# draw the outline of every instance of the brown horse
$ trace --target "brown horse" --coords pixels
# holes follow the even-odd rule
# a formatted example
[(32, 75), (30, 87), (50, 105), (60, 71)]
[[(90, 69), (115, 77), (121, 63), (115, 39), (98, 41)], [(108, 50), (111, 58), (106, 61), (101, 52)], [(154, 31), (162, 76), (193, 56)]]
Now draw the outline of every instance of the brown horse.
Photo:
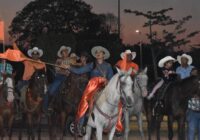
[[(35, 135), (34, 134), (36, 129), (38, 133), (38, 140), (42, 139), (41, 138), (41, 124), (42, 106), (42, 101), (47, 89), (46, 88), (47, 81), (46, 74), (44, 70), (36, 70), (29, 82), (28, 90), (27, 90), (24, 104), (23, 105), (24, 114), (24, 118), (26, 118), (28, 126), (28, 139), (30, 140), (30, 139), (34, 140), (35, 139)], [(23, 138), (22, 137), (22, 131), (20, 131), (19, 139)], [(24, 123), (24, 119), (22, 119), (22, 124)]]
[[(13, 103), (9, 102), (8, 101), (8, 96), (10, 96), (10, 94), (13, 101), (14, 97), (14, 85), (13, 76), (11, 75), (3, 75), (4, 79), (2, 85), (0, 85), (0, 135), (2, 140), (4, 139), (4, 136), (8, 134), (9, 139), (11, 140), (12, 136), (12, 126), (14, 118), (14, 110)], [(8, 129), (7, 133), (4, 129), (5, 122), (7, 122)]]
[[(163, 95), (162, 100), (153, 99), (149, 101), (149, 100), (144, 101), (145, 109), (147, 114), (148, 128), (148, 132), (149, 140), (151, 140), (151, 135), (153, 128), (156, 128), (157, 136), (157, 140), (160, 140), (160, 125), (164, 115), (167, 115), (168, 119), (168, 136), (169, 140), (173, 140), (173, 121), (177, 119), (178, 127), (178, 140), (185, 140), (185, 120), (187, 108), (188, 100), (194, 96), (195, 95), (196, 95), (200, 96), (200, 77), (198, 76), (193, 76), (188, 78), (174, 82), (166, 86), (165, 90), (165, 94), (160, 93), (158, 90), (157, 96), (159, 94)], [(152, 123), (152, 121), (153, 120), (156, 122)], [(153, 124), (156, 127), (152, 127)]]
[(53, 108), (54, 112), (51, 115), (49, 119), (50, 129), (50, 139), (54, 140), (57, 136), (55, 135), (58, 134), (59, 135), (59, 139), (62, 140), (64, 136), (65, 127), (67, 118), (70, 114), (73, 115), (75, 115), (78, 104), (82, 95), (81, 95), (87, 83), (88, 79), (86, 75), (82, 75), (82, 76), (74, 74), (70, 74), (70, 75), (67, 79), (61, 86), (59, 92), (55, 98), (53, 102)]

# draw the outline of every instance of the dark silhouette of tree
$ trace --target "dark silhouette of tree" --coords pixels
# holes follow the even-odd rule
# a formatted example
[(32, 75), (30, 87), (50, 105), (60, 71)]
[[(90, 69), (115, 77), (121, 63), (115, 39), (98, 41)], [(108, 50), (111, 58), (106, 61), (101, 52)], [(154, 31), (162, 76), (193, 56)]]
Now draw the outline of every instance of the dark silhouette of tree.
[[(172, 53), (175, 47), (179, 47), (183, 46), (188, 45), (191, 43), (191, 38), (195, 36), (200, 32), (198, 31), (191, 32), (186, 35), (187, 36), (182, 35), (185, 34), (187, 30), (183, 25), (187, 22), (193, 17), (191, 16), (187, 16), (183, 18), (180, 20), (173, 19), (171, 16), (167, 15), (168, 12), (173, 10), (173, 8), (166, 8), (168, 9), (163, 9), (159, 11), (149, 11), (147, 12), (133, 11), (129, 9), (125, 9), (124, 12), (129, 14), (131, 13), (136, 15), (137, 16), (142, 16), (146, 18), (147, 22), (144, 23), (143, 27), (147, 27), (149, 28), (149, 32), (147, 36), (151, 43), (151, 49), (153, 65), (154, 73), (154, 78), (157, 79), (157, 59), (161, 52), (164, 50)], [(154, 30), (153, 26), (159, 26), (163, 27), (162, 36), (158, 36), (158, 31)], [(165, 28), (169, 26), (174, 26), (174, 30), (172, 31), (167, 31)]]
[[(112, 42), (116, 42), (117, 38), (115, 29), (116, 23), (116, 17), (112, 14), (96, 14), (91, 11), (92, 7), (88, 4), (81, 0), (35, 0), (26, 5), (22, 10), (18, 12), (16, 16), (13, 20), (9, 28), (9, 32), (10, 36), (16, 40), (21, 49), (26, 49), (25, 52), (30, 46), (32, 47), (35, 45), (43, 49), (45, 54), (44, 59), (53, 62), (55, 59), (55, 52), (59, 49), (60, 45), (68, 45), (73, 47), (73, 51), (89, 50), (92, 45), (96, 45), (95, 42), (100, 45), (103, 44), (106, 46)], [(88, 41), (89, 43), (85, 42)]]
[(18, 12), (16, 16), (13, 20), (10, 26), (9, 33), (12, 38), (16, 38), (18, 42), (19, 41), (24, 41), (30, 37), (33, 42), (37, 37), (39, 35), (43, 32), (52, 32), (57, 34), (70, 33), (74, 33), (74, 34), (91, 32), (94, 34), (100, 34), (101, 29), (102, 31), (100, 17), (97, 15), (91, 12), (92, 7), (81, 0), (36, 0), (31, 2), (26, 6), (24, 7), (22, 11)]

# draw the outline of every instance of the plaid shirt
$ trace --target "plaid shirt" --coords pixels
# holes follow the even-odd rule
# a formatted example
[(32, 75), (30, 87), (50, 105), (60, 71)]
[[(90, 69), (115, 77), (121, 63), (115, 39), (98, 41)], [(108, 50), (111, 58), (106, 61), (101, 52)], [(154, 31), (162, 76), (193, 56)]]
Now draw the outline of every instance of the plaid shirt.
[(188, 108), (194, 111), (200, 111), (200, 99), (196, 98), (193, 98), (189, 100), (188, 103)]
[[(13, 70), (12, 65), (8, 63), (6, 63), (6, 68), (4, 68), (4, 64), (0, 63), (0, 80), (1, 82), (3, 80), (3, 76), (2, 78), (1, 73), (12, 74)], [(5, 69), (5, 73), (4, 71)]]

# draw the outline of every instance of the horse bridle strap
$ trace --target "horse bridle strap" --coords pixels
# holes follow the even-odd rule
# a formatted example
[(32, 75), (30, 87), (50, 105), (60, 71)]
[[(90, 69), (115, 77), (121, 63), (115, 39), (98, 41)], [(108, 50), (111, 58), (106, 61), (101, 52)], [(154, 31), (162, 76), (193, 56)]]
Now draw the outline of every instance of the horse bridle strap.
[(114, 115), (110, 116), (102, 111), (96, 103), (95, 102), (95, 106), (99, 113), (107, 119), (109, 120), (109, 124), (107, 128), (104, 130), (110, 130), (112, 127), (113, 126), (111, 122), (112, 122), (112, 120), (118, 116), (118, 113)]

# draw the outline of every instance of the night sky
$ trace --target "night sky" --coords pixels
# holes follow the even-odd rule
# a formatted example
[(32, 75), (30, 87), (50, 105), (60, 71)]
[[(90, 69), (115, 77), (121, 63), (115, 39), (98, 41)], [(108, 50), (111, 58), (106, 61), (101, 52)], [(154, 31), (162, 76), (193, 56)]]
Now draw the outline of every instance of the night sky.
[[(121, 37), (122, 37), (124, 43), (128, 43), (132, 44), (138, 42), (141, 38), (144, 42), (148, 40), (146, 40), (145, 35), (148, 31), (146, 28), (142, 28), (143, 22), (144, 24), (145, 19), (141, 17), (137, 17), (132, 14), (126, 14), (122, 11), (125, 9), (128, 9), (144, 11), (154, 10), (158, 10), (171, 7), (175, 9), (174, 10), (168, 13), (172, 16), (179, 19), (182, 17), (189, 15), (191, 15), (194, 17), (187, 23), (186, 28), (187, 26), (189, 30), (193, 31), (194, 30), (200, 30), (200, 0), (121, 0), (121, 15), (122, 33)], [(25, 5), (31, 1), (32, 0), (0, 0), (0, 18), (6, 21), (6, 31), (13, 17), (15, 16), (16, 12), (21, 10)], [(93, 11), (97, 13), (113, 13), (117, 16), (117, 0), (83, 0), (93, 6)], [(142, 31), (142, 35), (140, 36), (135, 33), (136, 28)], [(194, 42), (195, 43), (200, 43), (199, 39), (200, 35), (199, 35), (193, 40)], [(155, 28), (154, 28), (154, 30), (160, 30)]]

